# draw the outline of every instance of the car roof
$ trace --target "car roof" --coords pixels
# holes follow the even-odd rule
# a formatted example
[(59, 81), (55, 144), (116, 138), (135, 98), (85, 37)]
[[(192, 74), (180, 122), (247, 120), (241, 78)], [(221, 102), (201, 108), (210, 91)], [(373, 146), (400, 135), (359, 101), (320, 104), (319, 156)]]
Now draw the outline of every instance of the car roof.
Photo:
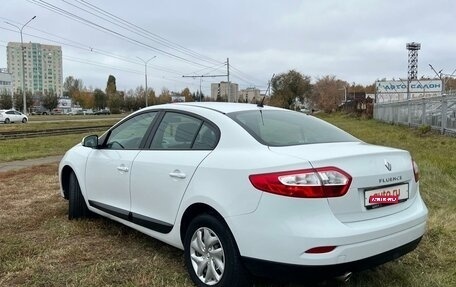
[(267, 106), (261, 107), (255, 104), (239, 103), (215, 102), (179, 102), (181, 103), (176, 103), (160, 105), (152, 106), (158, 108), (158, 107), (163, 108), (181, 106), (184, 108), (185, 106), (190, 107), (194, 107), (208, 109), (216, 111), (221, 113), (226, 114), (234, 112), (254, 110), (262, 109), (271, 110), (282, 110), (282, 109), (274, 107)]

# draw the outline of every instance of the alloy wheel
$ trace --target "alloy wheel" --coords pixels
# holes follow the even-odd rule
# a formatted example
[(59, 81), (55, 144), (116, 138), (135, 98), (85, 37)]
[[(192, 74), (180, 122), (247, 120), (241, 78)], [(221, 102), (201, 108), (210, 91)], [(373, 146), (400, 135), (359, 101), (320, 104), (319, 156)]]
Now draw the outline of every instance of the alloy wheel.
[(225, 267), (225, 256), (222, 244), (216, 233), (207, 227), (201, 227), (194, 232), (191, 241), (190, 250), (191, 262), (195, 273), (202, 282), (208, 285), (216, 285), (222, 278)]

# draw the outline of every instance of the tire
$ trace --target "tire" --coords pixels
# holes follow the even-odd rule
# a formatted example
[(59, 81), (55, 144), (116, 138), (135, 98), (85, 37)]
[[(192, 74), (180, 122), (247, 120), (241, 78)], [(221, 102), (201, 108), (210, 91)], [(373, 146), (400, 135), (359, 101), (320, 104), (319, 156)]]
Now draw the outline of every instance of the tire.
[(241, 261), (238, 249), (232, 234), (227, 226), (214, 216), (207, 214), (203, 214), (194, 218), (191, 222), (186, 232), (184, 242), (184, 254), (185, 264), (191, 278), (195, 285), (201, 287), (214, 286), (218, 287), (227, 286), (233, 287), (238, 286), (251, 286), (249, 275)]
[(27, 119), (25, 117), (22, 119), (22, 123), (25, 123), (23, 124), (27, 123)]
[(9, 124), (11, 122), (9, 118), (6, 118), (4, 121), (5, 124)]
[(68, 216), (69, 220), (85, 218), (90, 216), (90, 212), (87, 207), (86, 203), (82, 194), (80, 188), (78, 181), (74, 172), (71, 172), (69, 180), (69, 209)]

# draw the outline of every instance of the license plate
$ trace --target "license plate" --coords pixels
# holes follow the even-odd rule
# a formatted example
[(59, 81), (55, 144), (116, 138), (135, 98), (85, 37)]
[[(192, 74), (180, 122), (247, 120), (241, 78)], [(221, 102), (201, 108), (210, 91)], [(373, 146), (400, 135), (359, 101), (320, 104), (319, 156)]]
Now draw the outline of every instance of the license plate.
[(400, 185), (392, 186), (375, 189), (369, 190), (365, 190), (364, 195), (365, 195), (364, 202), (366, 207), (377, 207), (390, 204), (393, 204), (404, 201), (409, 198), (409, 188), (408, 184), (402, 184)]

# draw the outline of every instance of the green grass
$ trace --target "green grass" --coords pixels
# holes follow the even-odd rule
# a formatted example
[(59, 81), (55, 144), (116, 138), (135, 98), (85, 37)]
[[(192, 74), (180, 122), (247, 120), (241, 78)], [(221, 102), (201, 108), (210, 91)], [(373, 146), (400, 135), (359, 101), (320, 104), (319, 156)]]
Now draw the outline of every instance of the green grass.
[(444, 136), (436, 133), (428, 133), (424, 135), (418, 130), (382, 123), (376, 121), (350, 117), (346, 115), (336, 114), (329, 115), (323, 114), (319, 117), (341, 128), (368, 143), (389, 146), (408, 150), (419, 165), (421, 174), (420, 183), (421, 194), (429, 209), (428, 230), (417, 250), (396, 261), (384, 265), (372, 271), (368, 271), (355, 275), (349, 286), (456, 286), (456, 138)]
[[(124, 226), (103, 218), (74, 221), (67, 221), (67, 202), (58, 195), (57, 165), (53, 164), (0, 174), (0, 286), (193, 286), (184, 267), (182, 251), (176, 249)], [(354, 274), (351, 281), (344, 286), (394, 287), (413, 286), (456, 286), (456, 176), (454, 171), (456, 155), (455, 143), (456, 139), (433, 134), (422, 135), (416, 130), (379, 123), (375, 121), (350, 118), (342, 115), (324, 115), (324, 119), (335, 124), (367, 142), (403, 148), (411, 151), (421, 168), (421, 193), (430, 211), (427, 232), (416, 250), (397, 260), (374, 269)], [(265, 279), (255, 279), (255, 286), (316, 286), (305, 282), (288, 284), (274, 283)], [(316, 284), (320, 286), (335, 286), (333, 281)]]
[[(54, 155), (62, 155), (70, 148), (81, 141), (83, 137), (92, 134), (96, 134), (100, 135), (109, 128), (105, 128), (97, 131), (86, 133), (64, 135), (52, 136), (46, 136), (38, 138), (22, 138), (0, 141), (0, 162), (5, 162), (43, 157)], [(118, 115), (112, 116), (92, 116), (93, 119), (87, 116), (32, 116), (45, 121), (36, 121), (25, 124), (0, 124), (0, 134), (3, 132), (28, 131), (47, 130), (53, 129), (68, 128), (90, 127), (97, 126), (111, 126), (119, 120)]]
[(82, 141), (82, 137), (92, 134), (96, 134), (101, 135), (103, 131), (94, 132), (56, 136), (49, 136), (38, 138), (30, 138), (20, 139), (4, 140), (0, 141), (0, 162), (6, 162), (44, 157), (58, 155), (62, 155), (73, 146)]
[(99, 116), (98, 118), (90, 119), (82, 118), (84, 119), (77, 119), (74, 117), (69, 117), (65, 120), (55, 120), (55, 119), (47, 121), (30, 121), (26, 124), (19, 123), (9, 124), (0, 124), (0, 134), (3, 132), (28, 131), (32, 131), (54, 129), (64, 128), (81, 127), (88, 127), (97, 126), (112, 125), (121, 119), (119, 118), (108, 118)]

